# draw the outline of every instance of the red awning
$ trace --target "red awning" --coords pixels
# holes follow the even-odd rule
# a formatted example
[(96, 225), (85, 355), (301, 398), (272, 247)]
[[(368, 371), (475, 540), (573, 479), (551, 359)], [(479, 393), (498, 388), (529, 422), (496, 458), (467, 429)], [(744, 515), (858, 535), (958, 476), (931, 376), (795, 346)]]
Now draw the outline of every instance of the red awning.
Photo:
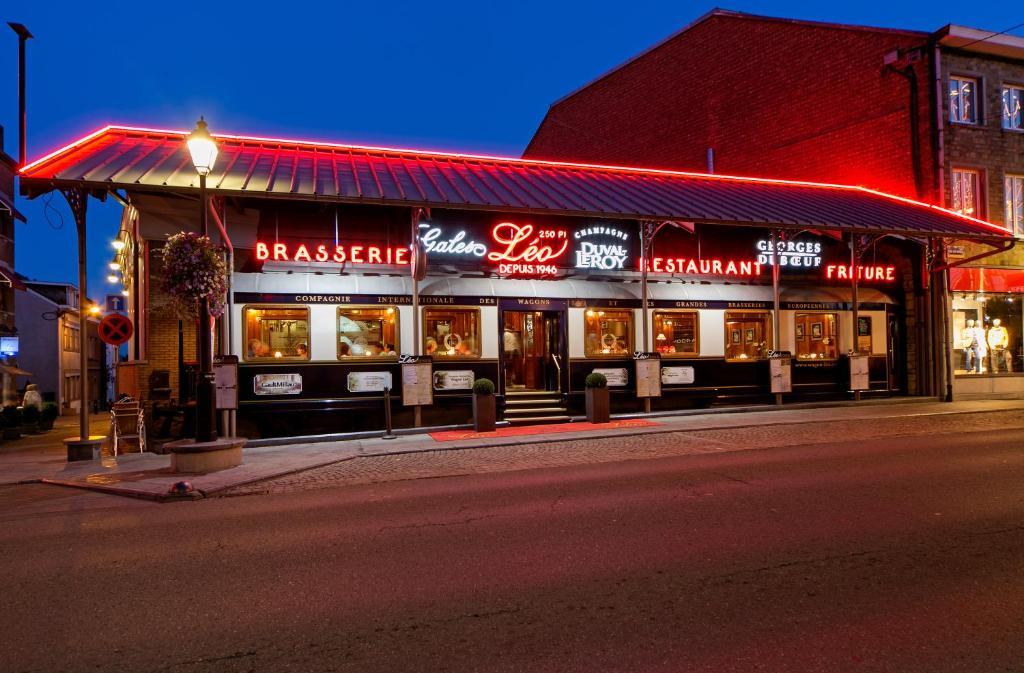
[(950, 271), (950, 291), (979, 292), (987, 292), (1024, 293), (1024, 270), (1016, 269), (1001, 269), (953, 267)]
[[(236, 136), (216, 135), (221, 153), (207, 184), (219, 194), (338, 202), (526, 212), (626, 219), (665, 220), (748, 226), (776, 226), (790, 229), (999, 240), (1009, 236), (1004, 228), (933, 206), (859, 187), (620, 167)], [(108, 126), (25, 166), (20, 173), (22, 191), (31, 197), (66, 185), (98, 190), (195, 192), (199, 183), (185, 146), (185, 132)]]

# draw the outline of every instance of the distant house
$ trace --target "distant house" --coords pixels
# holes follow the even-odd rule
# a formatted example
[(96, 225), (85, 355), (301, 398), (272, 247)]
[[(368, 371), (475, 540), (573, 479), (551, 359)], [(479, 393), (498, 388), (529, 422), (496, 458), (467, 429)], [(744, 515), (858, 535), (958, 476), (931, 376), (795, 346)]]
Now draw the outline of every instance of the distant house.
[[(78, 315), (79, 295), (77, 287), (73, 284), (36, 281), (25, 281), (26, 291), (17, 294), (17, 331), (22, 335), (18, 362), (21, 369), (32, 372), (31, 376), (19, 382), (21, 387), (29, 381), (38, 385), (45, 399), (57, 402), (62, 413), (71, 413), (79, 408), (81, 370), (78, 356), (83, 343)], [(89, 400), (105, 399), (105, 351), (97, 335), (98, 317), (88, 319), (85, 343), (89, 360)]]

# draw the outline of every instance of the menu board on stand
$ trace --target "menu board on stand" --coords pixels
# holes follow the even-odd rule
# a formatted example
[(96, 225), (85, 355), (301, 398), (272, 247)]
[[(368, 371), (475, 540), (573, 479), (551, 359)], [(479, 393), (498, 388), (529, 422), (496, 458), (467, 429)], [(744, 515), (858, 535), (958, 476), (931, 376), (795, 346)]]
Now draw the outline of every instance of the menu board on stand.
[(661, 397), (661, 365), (660, 354), (656, 352), (634, 352), (633, 357), (636, 369), (636, 389), (638, 398), (655, 397)]
[(433, 401), (433, 390), (432, 357), (423, 355), (401, 355), (399, 359), (402, 373), (402, 396), (403, 406), (414, 406), (431, 405)]
[(771, 392), (774, 394), (792, 393), (792, 357), (790, 352), (786, 351), (776, 351), (770, 354), (769, 362), (771, 382)]

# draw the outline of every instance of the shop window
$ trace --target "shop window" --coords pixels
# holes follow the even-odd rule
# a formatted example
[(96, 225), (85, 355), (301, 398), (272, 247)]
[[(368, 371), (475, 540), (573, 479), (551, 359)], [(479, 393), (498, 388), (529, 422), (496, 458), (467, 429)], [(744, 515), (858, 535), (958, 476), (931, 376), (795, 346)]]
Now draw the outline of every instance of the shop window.
[(266, 306), (244, 307), (244, 324), (245, 361), (268, 360), (309, 360), (310, 337), (309, 330), (309, 308), (303, 308)]
[(1022, 303), (1024, 296), (1017, 294), (956, 293), (952, 301), (952, 327), (954, 346), (954, 367), (956, 374), (962, 375), (1018, 373), (1024, 369), (1024, 314)]
[(980, 189), (981, 182), (979, 171), (975, 170), (954, 168), (951, 172), (952, 211), (975, 217), (982, 217), (983, 213)]
[(699, 324), (697, 312), (671, 311), (656, 311), (653, 315), (653, 329), (655, 350), (665, 356), (695, 356), (699, 355)]
[(423, 321), (424, 327), (424, 352), (435, 357), (480, 357), (480, 310), (472, 308), (446, 308), (425, 308)]
[(632, 354), (633, 340), (633, 312), (629, 310), (616, 310), (588, 309), (585, 314), (585, 356), (590, 357), (613, 356), (623, 356)]
[(955, 123), (972, 124), (978, 124), (977, 95), (978, 84), (976, 79), (957, 76), (950, 76), (948, 86), (950, 121)]
[(1004, 199), (1005, 203), (1004, 214), (1004, 224), (1011, 232), (1019, 236), (1024, 236), (1024, 176), (1007, 175), (1004, 179)]
[(1022, 112), (1022, 103), (1024, 103), (1024, 88), (1017, 86), (1008, 85), (1003, 87), (1002, 92), (1002, 128), (1010, 130), (1024, 130), (1024, 112)]
[(813, 313), (809, 314), (795, 314), (795, 332), (796, 356), (798, 360), (835, 360), (838, 354), (837, 337), (838, 316), (833, 313)]
[(394, 307), (339, 307), (337, 314), (337, 351), (339, 359), (382, 358), (397, 358), (398, 338), (398, 310)]
[(763, 312), (729, 312), (725, 313), (726, 360), (743, 361), (760, 359), (768, 357), (768, 352), (771, 348), (771, 321), (770, 314)]

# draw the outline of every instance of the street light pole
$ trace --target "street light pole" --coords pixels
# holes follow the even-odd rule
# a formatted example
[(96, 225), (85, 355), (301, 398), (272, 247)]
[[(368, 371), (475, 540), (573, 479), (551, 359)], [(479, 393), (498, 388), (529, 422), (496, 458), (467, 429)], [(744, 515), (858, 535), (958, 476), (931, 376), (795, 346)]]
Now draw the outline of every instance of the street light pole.
[[(200, 301), (199, 314), (199, 379), (197, 383), (195, 441), (200, 443), (217, 441), (216, 422), (215, 385), (212, 367), (212, 330), (209, 298), (204, 296)], [(217, 153), (217, 146), (207, 129), (206, 121), (201, 117), (192, 133), (188, 137), (187, 144), (196, 170), (199, 176), (200, 192), (200, 214), (201, 236), (209, 237), (207, 176), (212, 170)]]

